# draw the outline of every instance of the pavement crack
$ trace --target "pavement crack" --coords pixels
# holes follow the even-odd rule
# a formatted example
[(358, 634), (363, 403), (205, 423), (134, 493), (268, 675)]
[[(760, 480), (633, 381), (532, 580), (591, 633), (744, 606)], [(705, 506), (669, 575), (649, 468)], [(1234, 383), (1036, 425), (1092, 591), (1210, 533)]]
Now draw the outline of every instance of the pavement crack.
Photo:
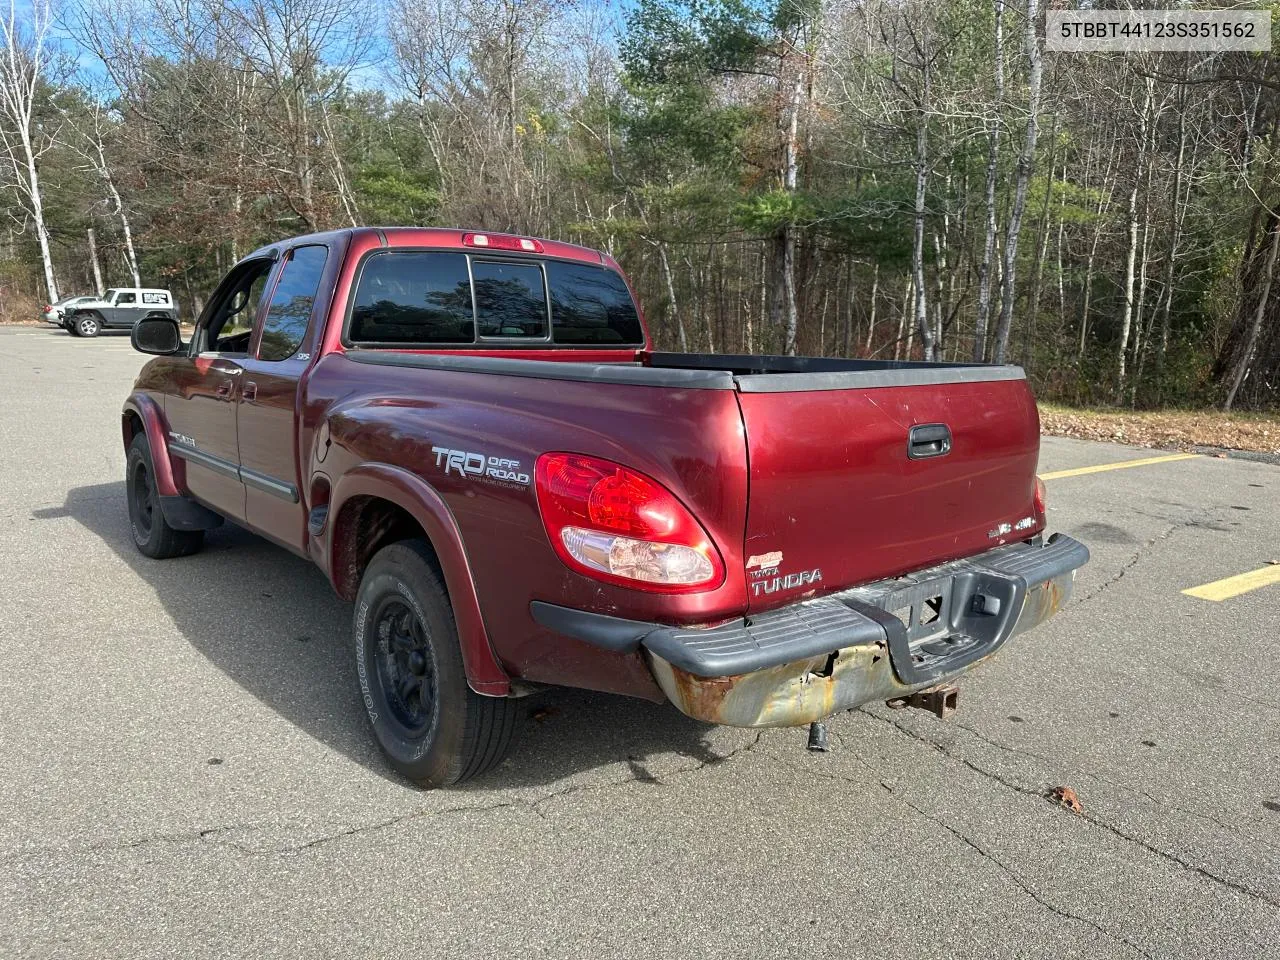
[[(1135, 844), (1155, 856), (1203, 879), (1275, 908), (1280, 908), (1280, 900), (1265, 893), (1253, 889), (1189, 861), (1172, 852), (1165, 850), (1129, 833), (1093, 815), (1087, 811), (1077, 815), (1085, 822), (1105, 831), (1122, 840)], [(915, 733), (893, 721), (861, 708), (860, 713), (886, 724), (910, 739), (922, 743), (949, 760), (959, 763), (981, 776), (1020, 794), (1045, 802), (1049, 799), (1044, 791), (1031, 788), (1011, 780), (955, 754), (939, 743)]]
[(1083, 923), (1114, 942), (1125, 945), (1142, 957), (1153, 960), (1152, 954), (1128, 939), (1105, 928), (1090, 918), (1071, 912), (1046, 899), (1015, 870), (988, 850), (941, 818), (935, 816), (903, 796), (891, 793), (894, 798), (927, 820), (935, 824), (997, 868), (1034, 902), (1050, 912), (1065, 919)]
[(1104, 592), (1124, 578), (1127, 573), (1134, 567), (1156, 546), (1165, 541), (1180, 529), (1197, 525), (1196, 521), (1189, 520), (1173, 523), (1162, 533), (1148, 540), (1140, 546), (1133, 556), (1120, 567), (1118, 571), (1076, 602), (1083, 603), (1090, 601)]
[(572, 794), (608, 790), (634, 783), (663, 787), (674, 780), (732, 760), (756, 749), (761, 742), (764, 731), (760, 730), (747, 742), (726, 753), (704, 757), (693, 764), (675, 769), (660, 779), (632, 758), (628, 759), (628, 776), (601, 783), (574, 784), (534, 797), (521, 797), (490, 803), (463, 804), (435, 809), (421, 809), (376, 821), (351, 826), (315, 837), (305, 842), (273, 846), (253, 846), (227, 835), (262, 831), (264, 826), (256, 824), (229, 825), (138, 837), (123, 841), (92, 844), (83, 847), (21, 849), (0, 857), (0, 863), (49, 854), (67, 854), (78, 856), (88, 853), (129, 851), (160, 844), (189, 844), (208, 843), (233, 849), (252, 856), (294, 856), (345, 839), (379, 832), (419, 820), (464, 813), (485, 812), (509, 808), (526, 809), (555, 828), (560, 826), (542, 807), (552, 801)]
[(489, 804), (470, 804), (431, 810), (420, 810), (399, 816), (352, 827), (316, 838), (305, 843), (252, 852), (283, 854), (295, 854), (310, 850), (328, 843), (354, 836), (376, 832), (398, 826), (415, 820), (460, 813), (477, 812), (485, 812), (520, 805), (522, 801), (513, 800)]
[[(1206, 813), (1178, 805), (1140, 788), (1114, 780), (1095, 771), (1079, 767), (1072, 767), (1072, 774), (1088, 778), (1134, 796), (1140, 796), (1152, 804), (1166, 810), (1173, 811), (1211, 823), (1226, 833), (1240, 837), (1250, 843), (1258, 843), (1274, 850), (1280, 848), (1265, 839), (1243, 833), (1235, 826)], [(1068, 766), (1065, 761), (1010, 745), (991, 738), (974, 728), (952, 720), (953, 725), (965, 731), (981, 742), (995, 749), (1036, 760), (1051, 766)]]

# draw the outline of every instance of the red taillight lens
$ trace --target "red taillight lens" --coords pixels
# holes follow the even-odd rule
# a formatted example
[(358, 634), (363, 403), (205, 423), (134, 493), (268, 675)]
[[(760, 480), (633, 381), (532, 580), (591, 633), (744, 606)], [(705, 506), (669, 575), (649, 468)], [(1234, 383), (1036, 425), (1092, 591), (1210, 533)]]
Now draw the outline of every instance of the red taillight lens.
[(692, 513), (658, 482), (609, 460), (566, 453), (547, 453), (538, 459), (534, 473), (539, 507), (551, 543), (562, 560), (572, 568), (596, 578), (650, 591), (675, 592), (712, 589), (723, 581), (724, 567), (718, 552)]
[(1040, 477), (1036, 476), (1035, 480), (1033, 500), (1033, 509), (1038, 528), (1042, 529), (1046, 523), (1046, 487), (1043, 481)]
[(463, 244), (469, 246), (501, 250), (510, 250), (531, 253), (543, 253), (543, 246), (540, 241), (534, 239), (500, 234), (488, 234), (471, 233), (463, 235)]

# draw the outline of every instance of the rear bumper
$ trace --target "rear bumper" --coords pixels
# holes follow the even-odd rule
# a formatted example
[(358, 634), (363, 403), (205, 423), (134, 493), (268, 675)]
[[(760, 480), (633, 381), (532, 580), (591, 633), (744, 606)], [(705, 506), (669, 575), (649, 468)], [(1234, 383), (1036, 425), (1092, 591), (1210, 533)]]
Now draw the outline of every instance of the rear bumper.
[(900, 697), (959, 675), (993, 654), (1013, 636), (1034, 627), (1056, 613), (1069, 600), (1076, 570), (1090, 558), (1086, 546), (1059, 533), (1043, 545), (1015, 544), (896, 579), (878, 582), (704, 630), (634, 622), (534, 602), (532, 615), (545, 626), (615, 651), (642, 650), (658, 684), (677, 707), (688, 715), (711, 722), (746, 727), (799, 725), (869, 702)]

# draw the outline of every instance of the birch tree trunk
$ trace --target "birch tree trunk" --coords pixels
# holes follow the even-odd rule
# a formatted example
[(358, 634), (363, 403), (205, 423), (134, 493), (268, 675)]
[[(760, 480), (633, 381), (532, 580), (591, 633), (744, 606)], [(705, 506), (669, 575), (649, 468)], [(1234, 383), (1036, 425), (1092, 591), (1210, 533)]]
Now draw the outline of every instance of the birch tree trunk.
[(36, 131), (34, 116), (37, 103), (42, 96), (42, 73), (47, 64), (48, 52), (45, 44), (52, 18), (49, 0), (33, 0), (19, 21), (16, 6), (11, 1), (7, 18), (0, 19), (0, 39), (5, 44), (0, 53), (0, 121), (0, 139), (20, 193), (26, 197), (26, 212), (30, 217), (38, 242), (48, 302), (55, 303), (59, 298), (41, 189), (38, 160), (43, 150), (37, 148), (32, 136)]
[[(795, 280), (795, 224), (788, 218), (781, 231), (779, 252), (781, 257), (779, 269), (782, 290), (775, 292), (775, 305), (781, 293), (781, 302), (776, 308), (785, 330), (784, 351), (789, 356), (796, 355), (798, 322)], [(785, 118), (783, 187), (788, 195), (794, 197), (797, 189), (799, 156), (798, 129), (800, 106), (804, 91), (804, 77), (802, 71), (796, 69), (789, 96), (789, 103)], [(783, 41), (791, 48), (790, 41)], [(789, 50), (793, 57), (795, 51)]]
[(656, 244), (659, 254), (659, 258), (668, 295), (672, 316), (676, 323), (681, 352), (688, 352), (688, 341), (686, 329), (681, 316), (675, 292), (673, 276), (665, 244), (657, 240)]
[(1126, 376), (1126, 357), (1130, 335), (1133, 314), (1134, 298), (1135, 265), (1139, 240), (1138, 198), (1138, 182), (1136, 177), (1129, 196), (1128, 209), (1128, 240), (1124, 289), (1124, 307), (1122, 315), (1120, 339), (1117, 351), (1117, 396), (1122, 395)]
[(96, 230), (90, 226), (87, 230), (88, 249), (95, 286), (95, 293), (99, 295), (105, 290), (96, 243)]
[[(927, 316), (927, 292), (924, 275), (924, 240), (928, 175), (928, 122), (931, 88), (931, 65), (926, 53), (921, 53), (922, 89), (916, 134), (916, 178), (912, 262), (912, 272), (914, 291), (914, 329), (918, 329), (921, 338), (923, 357), (926, 361), (934, 359), (934, 343)], [(910, 359), (911, 348), (909, 336), (906, 359)]]
[(865, 350), (868, 354), (871, 350), (876, 323), (876, 318), (879, 272), (879, 262), (873, 266), (873, 279), (870, 298), (869, 322), (865, 346)]
[(995, 60), (995, 101), (993, 105), (994, 117), (990, 122), (986, 171), (985, 198), (986, 221), (983, 254), (978, 270), (979, 286), (973, 350), (973, 362), (981, 362), (985, 359), (987, 334), (991, 307), (992, 275), (998, 231), (996, 204), (996, 191), (1005, 79), (1004, 72), (1003, 19), (1004, 0), (993, 0), (995, 19), (994, 52)]
[(125, 247), (125, 259), (135, 287), (141, 287), (141, 283), (137, 257), (133, 239), (132, 228), (121, 197), (115, 185), (110, 168), (106, 160), (102, 137), (95, 135), (96, 162), (98, 172), (108, 192), (115, 213), (120, 220)]
[(1146, 147), (1147, 127), (1152, 101), (1152, 81), (1147, 81), (1141, 117), (1139, 143), (1139, 166), (1135, 173), (1127, 207), (1128, 239), (1124, 293), (1124, 307), (1122, 315), (1120, 339), (1117, 350), (1117, 399), (1122, 399), (1126, 378), (1126, 357), (1131, 333), (1135, 301), (1135, 267), (1139, 243), (1138, 193), (1141, 179), (1140, 169)]
[(1017, 170), (1014, 198), (1010, 215), (1004, 251), (1001, 308), (993, 359), (997, 363), (1005, 363), (1014, 305), (1018, 240), (1026, 204), (1028, 186), (1033, 171), (1038, 130), (1038, 113), (1043, 69), (1042, 56), (1037, 36), (1038, 0), (1027, 0), (1024, 42), (1028, 64), (1028, 116), (1025, 139)]

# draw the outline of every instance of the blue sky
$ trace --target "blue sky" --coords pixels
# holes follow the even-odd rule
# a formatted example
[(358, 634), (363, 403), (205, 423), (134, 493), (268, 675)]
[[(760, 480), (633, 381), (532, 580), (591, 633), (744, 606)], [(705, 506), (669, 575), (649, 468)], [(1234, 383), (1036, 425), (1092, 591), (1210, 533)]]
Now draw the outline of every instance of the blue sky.
[[(107, 82), (105, 71), (96, 57), (78, 44), (74, 38), (75, 28), (75, 12), (70, 5), (53, 0), (55, 12), (55, 23), (51, 32), (51, 41), (54, 47), (74, 63), (81, 80), (92, 86), (98, 86)], [(358, 86), (369, 88), (380, 88), (384, 83), (381, 64), (386, 58), (386, 51), (384, 47), (374, 51), (369, 64), (353, 74), (353, 82)], [(610, 13), (620, 29), (626, 14), (636, 6), (637, 0), (576, 0), (576, 6), (599, 9)], [(20, 19), (31, 16), (32, 0), (15, 0), (17, 13)], [(380, 12), (386, 7), (384, 0), (374, 0), (373, 6)]]

